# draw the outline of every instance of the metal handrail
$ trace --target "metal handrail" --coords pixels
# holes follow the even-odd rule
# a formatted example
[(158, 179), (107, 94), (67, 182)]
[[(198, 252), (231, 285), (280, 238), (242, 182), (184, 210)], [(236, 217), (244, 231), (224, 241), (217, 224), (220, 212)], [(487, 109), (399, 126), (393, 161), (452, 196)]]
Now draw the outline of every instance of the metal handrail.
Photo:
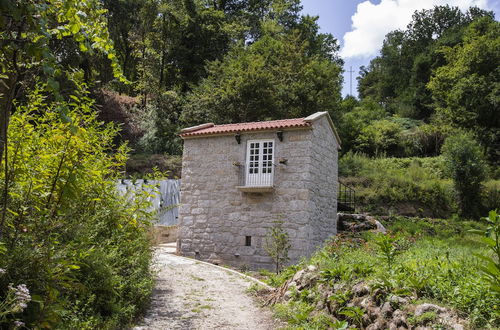
[(346, 185), (339, 180), (338, 185), (339, 183), (338, 196), (337, 200), (339, 207), (340, 208), (344, 208), (347, 210), (355, 211), (355, 197), (356, 193), (354, 189), (353, 188)]

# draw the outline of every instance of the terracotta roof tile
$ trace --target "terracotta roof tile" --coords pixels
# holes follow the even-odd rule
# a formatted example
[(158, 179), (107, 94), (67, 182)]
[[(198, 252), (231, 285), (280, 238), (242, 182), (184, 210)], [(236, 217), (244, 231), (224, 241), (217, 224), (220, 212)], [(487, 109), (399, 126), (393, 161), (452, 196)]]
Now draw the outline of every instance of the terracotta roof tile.
[(183, 137), (206, 135), (221, 134), (241, 132), (264, 130), (281, 129), (292, 128), (309, 127), (311, 126), (311, 122), (305, 120), (305, 118), (297, 118), (295, 119), (290, 119), (267, 121), (242, 123), (218, 125), (210, 124), (205, 124), (182, 130), (180, 136)]

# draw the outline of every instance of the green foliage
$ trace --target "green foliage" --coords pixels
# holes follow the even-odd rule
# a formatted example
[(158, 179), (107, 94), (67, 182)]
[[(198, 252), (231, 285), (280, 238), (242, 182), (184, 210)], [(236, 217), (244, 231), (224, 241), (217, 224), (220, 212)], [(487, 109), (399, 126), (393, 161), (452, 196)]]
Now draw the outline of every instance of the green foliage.
[(471, 134), (458, 134), (448, 138), (443, 146), (443, 156), (445, 159), (445, 165), (448, 172), (454, 183), (454, 186), (457, 194), (460, 211), (463, 216), (474, 218), (480, 212), (482, 183), (486, 178), (487, 168), (481, 148)]
[(396, 238), (386, 234), (378, 234), (375, 239), (375, 244), (378, 245), (380, 258), (386, 263), (387, 269), (390, 273), (393, 269), (393, 265), (396, 257), (399, 252), (395, 246)]
[(418, 316), (410, 317), (407, 321), (412, 325), (416, 326), (417, 325), (426, 325), (437, 319), (438, 315), (435, 311), (430, 311), (428, 312), (422, 313), (421, 315), (417, 317)]
[[(53, 95), (58, 101), (62, 101), (61, 91), (61, 81), (66, 80), (64, 85), (71, 85), (71, 77), (65, 77), (64, 72), (72, 76), (73, 69), (69, 70), (67, 60), (69, 54), (87, 54), (96, 51), (106, 56), (112, 67), (114, 76), (122, 81), (126, 81), (118, 64), (112, 42), (108, 36), (107, 23), (104, 17), (106, 11), (102, 9), (100, 1), (96, 0), (63, 0), (40, 4), (32, 1), (1, 1), (0, 6), (0, 39), (2, 40), (0, 62), (0, 165), (3, 159), (8, 157), (6, 150), (10, 116), (15, 111), (14, 100), (23, 98), (23, 91), (32, 86), (34, 81), (33, 77), (46, 80), (45, 89)], [(59, 111), (65, 120), (71, 119), (66, 113), (69, 108), (62, 102), (59, 107)]]
[(363, 99), (361, 102), (353, 103), (353, 99), (347, 98), (343, 100), (342, 105), (343, 110), (339, 122), (339, 133), (342, 138), (342, 148), (346, 150), (353, 150), (355, 146), (356, 140), (363, 128), (371, 122), (376, 120), (380, 120), (387, 117), (387, 112), (377, 103), (369, 99)]
[(385, 119), (375, 121), (368, 125), (362, 128), (359, 136), (356, 141), (356, 149), (367, 154), (378, 156), (382, 154), (388, 154), (392, 155), (397, 154), (397, 150), (399, 146), (401, 131), (402, 133), (402, 126), (396, 122)]
[(275, 312), (278, 317), (285, 320), (289, 323), (293, 325), (302, 325), (307, 322), (310, 314), (314, 309), (314, 307), (304, 302), (299, 301), (295, 302), (295, 301), (291, 303), (286, 305), (279, 304), (275, 306)]
[[(461, 317), (467, 317), (473, 328), (497, 328), (500, 324), (500, 315), (497, 308), (498, 298), (482, 275), (482, 268), (487, 267), (488, 262), (470, 256), (478, 254), (491, 256), (490, 249), (479, 236), (470, 232), (471, 228), (483, 232), (488, 228), (476, 221), (465, 221), (457, 219), (441, 219), (390, 217), (382, 222), (391, 233), (383, 239), (379, 234), (367, 233), (357, 236), (335, 236), (325, 247), (304, 263), (302, 267), (313, 264), (318, 267), (320, 279), (315, 286), (308, 288), (308, 292), (315, 292), (321, 286), (322, 290), (335, 287), (342, 287), (329, 296), (329, 301), (332, 305), (333, 317), (356, 325), (364, 311), (346, 308), (353, 299), (350, 288), (361, 281), (370, 284), (372, 290), (379, 289), (381, 300), (393, 295), (416, 296), (419, 302), (431, 302), (456, 309)], [(296, 293), (288, 304), (280, 306), (282, 314), (288, 314), (287, 319), (293, 319), (296, 312), (300, 314), (300, 327), (308, 329), (316, 326), (311, 315), (315, 314), (308, 311), (308, 307), (317, 305), (321, 296), (307, 295), (308, 301), (301, 294)], [(383, 243), (391, 257), (392, 272), (387, 272), (387, 262), (380, 262), (380, 243), (382, 239), (387, 241)], [(434, 319), (429, 313), (422, 317), (412, 319), (413, 324), (432, 325)], [(372, 272), (356, 272), (358, 264), (369, 264)], [(352, 276), (332, 276), (340, 268)], [(393, 251), (398, 251), (398, 258), (393, 258)]]
[[(288, 32), (272, 21), (266, 21), (266, 33), (257, 41), (249, 45), (241, 45), (232, 49), (222, 60), (210, 63), (208, 67), (208, 77), (199, 84), (188, 97), (182, 117), (184, 122), (192, 124), (207, 122), (226, 123), (301, 117), (309, 115), (313, 111), (335, 111), (340, 100), (341, 69), (337, 60), (333, 60), (311, 49), (311, 44), (308, 40), (309, 34), (298, 29)], [(314, 33), (312, 37), (319, 38)]]
[[(494, 256), (484, 255), (479, 255), (479, 257), (485, 261), (486, 265), (481, 268), (487, 281), (490, 285), (491, 290), (500, 298), (500, 215), (495, 211), (490, 211), (489, 216), (483, 219), (488, 223), (488, 226), (482, 233), (484, 236), (482, 239), (487, 245)], [(481, 232), (476, 230), (476, 234)]]
[(484, 147), (488, 148), (492, 160), (498, 161), (500, 157), (498, 146), (500, 142), (500, 134), (498, 130), (500, 119), (498, 115), (498, 92), (500, 85), (500, 70), (498, 66), (500, 59), (500, 23), (491, 17), (487, 16), (475, 21), (466, 28), (464, 33), (463, 42), (455, 46), (444, 46), (439, 50), (445, 58), (445, 64), (436, 69), (428, 85), (436, 105), (436, 109), (441, 122), (469, 131), (476, 136)]
[[(362, 101), (371, 100), (381, 105), (389, 114), (423, 120), (428, 124), (410, 131), (401, 139), (408, 155), (437, 156), (444, 140), (454, 128), (466, 130), (474, 134), (487, 151), (490, 160), (497, 163), (499, 158), (498, 149), (500, 136), (498, 132), (499, 119), (496, 114), (498, 106), (499, 56), (498, 48), (500, 40), (499, 25), (492, 13), (473, 7), (466, 12), (461, 12), (457, 7), (443, 6), (436, 6), (432, 9), (415, 12), (407, 29), (394, 31), (387, 34), (379, 56), (372, 60), (369, 66), (360, 68), (359, 93)], [(365, 136), (361, 138), (361, 151), (373, 153), (377, 145), (374, 141), (378, 130), (366, 128)], [(388, 143), (394, 142), (393, 135), (386, 133), (389, 137)], [(388, 123), (381, 129), (389, 130)]]
[(281, 270), (284, 264), (289, 260), (288, 253), (291, 247), (288, 233), (284, 230), (283, 225), (283, 221), (278, 220), (274, 222), (274, 225), (268, 229), (265, 240), (264, 245), (264, 249), (268, 254), (274, 261), (276, 266), (276, 273), (280, 273)]
[(342, 177), (342, 182), (356, 189), (356, 203), (364, 211), (369, 211), (376, 214), (389, 214), (394, 213), (398, 214), (431, 216), (449, 216), (454, 209), (451, 183), (444, 173), (444, 159), (440, 157), (420, 158), (416, 157), (404, 158), (370, 158), (361, 154), (347, 153), (339, 159), (339, 176)]
[[(129, 201), (117, 194), (115, 185), (126, 158), (127, 146), (121, 146), (116, 151), (112, 140), (119, 130), (111, 124), (105, 125), (98, 121), (90, 100), (84, 90), (75, 91), (68, 102), (47, 100), (42, 87), (31, 92), (26, 106), (20, 106), (12, 118), (9, 133), (7, 172), (0, 173), (0, 189), (7, 193), (0, 201), (0, 205), (4, 207), (0, 225), (0, 246), (6, 247), (6, 252), (0, 259), (0, 268), (5, 269), (5, 275), (0, 277), (0, 301), (9, 295), (8, 283), (27, 286), (33, 298), (24, 311), (9, 317), (6, 324), (15, 318), (20, 319), (30, 328), (44, 328), (53, 327), (86, 329), (103, 328), (119, 328), (131, 321), (147, 303), (153, 282), (150, 270), (151, 252), (147, 234), (152, 214), (147, 212), (148, 204), (145, 197)], [(62, 105), (68, 107), (69, 122), (61, 119), (59, 110)]]
[(381, 55), (372, 60), (369, 67), (361, 67), (359, 81), (359, 94), (362, 99), (369, 97), (384, 105), (389, 113), (417, 119), (430, 119), (435, 112), (432, 92), (426, 88), (433, 72), (444, 64), (443, 55), (441, 51), (441, 47), (453, 47), (460, 44), (464, 37), (464, 28), (482, 17), (493, 19), (493, 13), (473, 8), (463, 13), (456, 7), (444, 6), (436, 6), (432, 9), (416, 11), (406, 29), (393, 31), (387, 34), (381, 50)]
[(138, 144), (141, 151), (153, 154), (166, 153), (172, 155), (177, 155), (181, 154), (181, 147), (182, 143), (180, 138), (177, 133), (178, 128), (177, 125), (179, 115), (181, 111), (181, 97), (176, 93), (171, 91), (165, 92), (162, 96), (146, 106), (143, 110), (146, 113), (141, 122), (145, 133), (142, 137)]
[(63, 53), (58, 53), (53, 49), (54, 43), (60, 43), (64, 39), (71, 38), (76, 44), (80, 52), (91, 52), (95, 50), (104, 53), (111, 62), (116, 77), (124, 80), (113, 49), (113, 45), (110, 39), (105, 18), (106, 11), (101, 7), (101, 3), (96, 0), (66, 0), (62, 1), (53, 1), (45, 5), (35, 4), (29, 1), (5, 1), (1, 3), (2, 15), (0, 21), (1, 38), (5, 41), (2, 45), (1, 69), (3, 74), (10, 75), (16, 70), (31, 70), (35, 63), (47, 77), (47, 89), (55, 91), (59, 91), (59, 84), (55, 79), (61, 72), (58, 61)]
[(394, 157), (414, 156), (418, 155), (427, 156), (436, 156), (440, 154), (441, 145), (451, 129), (447, 126), (430, 124), (425, 124), (421, 121), (406, 117), (391, 116), (383, 107), (372, 99), (368, 97), (355, 102), (348, 97), (342, 101), (342, 113), (338, 121), (339, 131), (342, 138), (342, 148), (344, 152), (348, 151), (362, 152), (368, 155), (375, 156), (385, 155)]
[(364, 314), (364, 310), (359, 307), (353, 306), (355, 307), (345, 307), (341, 309), (338, 313), (340, 315), (347, 317), (348, 320), (350, 320), (360, 328), (364, 325), (363, 324), (362, 318)]

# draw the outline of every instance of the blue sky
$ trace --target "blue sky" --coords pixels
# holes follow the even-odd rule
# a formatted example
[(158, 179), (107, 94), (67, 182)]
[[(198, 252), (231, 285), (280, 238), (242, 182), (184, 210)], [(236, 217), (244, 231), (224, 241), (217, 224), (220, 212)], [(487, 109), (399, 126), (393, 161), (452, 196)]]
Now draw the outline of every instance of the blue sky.
[(442, 5), (447, 4), (459, 7), (464, 10), (470, 6), (475, 6), (494, 11), (497, 18), (500, 11), (500, 0), (302, 0), (303, 13), (319, 17), (319, 23), (322, 32), (328, 32), (338, 39), (341, 46), (341, 54), (345, 62), (343, 96), (350, 94), (350, 76), (348, 72), (351, 66), (353, 71), (352, 78), (352, 94), (357, 95), (356, 88), (357, 84), (356, 78), (360, 66), (368, 64), (370, 60), (378, 54), (384, 36), (388, 32), (398, 28), (404, 28), (411, 19), (411, 14), (416, 10), (431, 8), (435, 5)]

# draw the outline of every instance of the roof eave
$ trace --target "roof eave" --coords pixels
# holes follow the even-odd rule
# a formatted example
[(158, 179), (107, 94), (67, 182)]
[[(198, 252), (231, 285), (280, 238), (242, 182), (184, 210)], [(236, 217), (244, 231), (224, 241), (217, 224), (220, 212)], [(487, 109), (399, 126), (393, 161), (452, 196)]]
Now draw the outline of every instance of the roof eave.
[(242, 130), (230, 132), (210, 133), (205, 133), (189, 135), (186, 135), (182, 133), (178, 135), (183, 139), (203, 138), (207, 137), (224, 136), (231, 136), (237, 134), (237, 133), (242, 134), (247, 134), (258, 133), (269, 132), (286, 131), (301, 130), (312, 129), (312, 126), (308, 125), (308, 126), (283, 127), (281, 128), (269, 128), (249, 130)]
[(304, 117), (304, 121), (312, 123), (313, 122), (321, 118), (326, 116), (327, 119), (337, 141), (338, 149), (339, 150), (341, 150), (341, 140), (338, 133), (336, 128), (331, 118), (331, 117), (327, 111), (323, 111), (325, 112), (317, 112), (305, 118)]

